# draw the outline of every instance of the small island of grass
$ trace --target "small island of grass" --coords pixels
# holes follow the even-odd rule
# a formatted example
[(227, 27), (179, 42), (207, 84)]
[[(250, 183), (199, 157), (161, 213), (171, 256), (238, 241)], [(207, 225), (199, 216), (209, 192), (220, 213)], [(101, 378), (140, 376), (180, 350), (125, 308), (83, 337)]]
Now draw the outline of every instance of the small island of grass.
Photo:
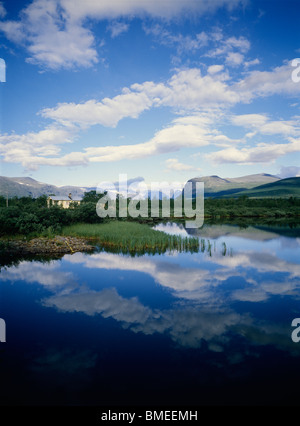
[(138, 252), (159, 253), (169, 250), (196, 252), (199, 248), (199, 239), (192, 237), (183, 237), (176, 235), (169, 235), (161, 231), (155, 230), (145, 224), (141, 224), (136, 222), (122, 221), (110, 221), (110, 222), (99, 224), (91, 224), (81, 223), (63, 227), (62, 234), (66, 236), (79, 237), (83, 237), (92, 241), (102, 247), (108, 249), (118, 252), (127, 253)]

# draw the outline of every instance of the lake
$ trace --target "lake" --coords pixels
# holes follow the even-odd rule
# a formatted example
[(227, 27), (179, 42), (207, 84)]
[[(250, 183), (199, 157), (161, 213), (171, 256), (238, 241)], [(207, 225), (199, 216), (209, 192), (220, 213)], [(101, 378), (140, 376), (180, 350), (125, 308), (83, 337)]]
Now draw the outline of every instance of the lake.
[[(207, 225), (192, 233), (201, 239), (201, 250), (197, 253), (171, 253), (137, 256), (121, 255), (99, 250), (92, 254), (75, 253), (58, 260), (36, 261), (23, 259), (19, 263), (2, 268), (0, 275), (0, 316), (6, 322), (6, 343), (0, 343), (1, 405), (173, 405), (289, 405), (298, 404), (298, 387), (300, 383), (300, 344), (292, 340), (292, 319), (300, 317), (300, 239), (299, 228), (258, 226), (241, 227), (230, 225)], [(181, 225), (163, 224), (156, 228), (174, 234), (189, 235)]]

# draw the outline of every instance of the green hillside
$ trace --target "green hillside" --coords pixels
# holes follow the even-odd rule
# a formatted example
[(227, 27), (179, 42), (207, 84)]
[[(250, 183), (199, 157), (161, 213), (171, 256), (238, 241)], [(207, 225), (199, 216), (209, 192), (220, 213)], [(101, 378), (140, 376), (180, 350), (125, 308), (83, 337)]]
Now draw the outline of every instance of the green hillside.
[[(258, 174), (256, 175), (251, 175), (238, 178), (228, 178), (224, 179), (217, 176), (211, 176), (191, 179), (187, 181), (192, 183), (203, 182), (204, 184), (205, 199), (212, 198), (237, 198), (243, 196), (258, 198), (277, 198), (300, 197), (300, 177), (294, 177), (283, 179), (267, 174)], [(184, 188), (188, 197), (195, 197), (195, 187), (193, 184), (193, 188)]]
[(254, 188), (236, 192), (229, 194), (224, 194), (223, 197), (236, 197), (243, 196), (259, 198), (274, 197), (300, 197), (300, 177), (293, 177), (279, 180), (275, 182), (270, 183), (258, 186)]

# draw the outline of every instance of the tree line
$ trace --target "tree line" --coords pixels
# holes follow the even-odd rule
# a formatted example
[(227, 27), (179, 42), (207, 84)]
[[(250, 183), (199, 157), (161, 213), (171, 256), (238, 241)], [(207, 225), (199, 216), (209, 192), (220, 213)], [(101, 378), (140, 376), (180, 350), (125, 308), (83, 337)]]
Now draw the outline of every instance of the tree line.
[[(118, 220), (118, 216), (116, 219), (103, 219), (98, 216), (96, 212), (96, 204), (103, 194), (96, 194), (96, 190), (85, 193), (80, 205), (75, 203), (67, 209), (54, 205), (50, 207), (47, 206), (47, 196), (44, 195), (37, 198), (27, 197), (13, 197), (8, 200), (4, 197), (0, 195), (0, 236), (19, 234), (26, 235), (34, 234), (45, 235), (58, 234), (64, 226), (77, 223), (99, 223), (110, 220)], [(241, 217), (245, 218), (266, 217), (280, 218), (296, 217), (300, 215), (300, 198), (293, 197), (287, 198), (263, 198), (259, 199), (249, 198), (243, 196), (237, 199), (215, 199), (211, 198), (205, 199), (204, 208), (204, 212), (205, 218), (216, 219), (228, 218), (232, 219)], [(160, 221), (160, 218), (152, 219), (150, 210), (147, 218), (140, 218), (133, 219), (129, 217), (121, 220), (138, 220), (139, 222), (150, 223)], [(170, 199), (170, 218), (173, 219), (173, 214), (174, 200)]]
[(59, 233), (64, 226), (76, 223), (100, 223), (102, 219), (97, 216), (95, 207), (96, 203), (95, 200), (91, 201), (89, 195), (83, 198), (82, 204), (76, 205), (76, 203), (68, 209), (65, 209), (59, 206), (54, 205), (49, 208), (47, 205), (47, 196), (44, 195), (37, 198), (27, 197), (13, 197), (8, 200), (8, 207), (6, 198), (0, 196), (0, 235), (6, 235), (23, 234), (21, 235), (35, 234), (50, 235)]

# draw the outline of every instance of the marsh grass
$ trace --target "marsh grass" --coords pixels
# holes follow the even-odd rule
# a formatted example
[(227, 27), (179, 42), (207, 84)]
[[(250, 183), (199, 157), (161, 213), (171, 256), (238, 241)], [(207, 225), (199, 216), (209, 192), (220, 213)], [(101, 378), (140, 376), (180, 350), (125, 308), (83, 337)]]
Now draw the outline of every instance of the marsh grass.
[(162, 253), (168, 251), (191, 252), (198, 252), (200, 244), (198, 238), (169, 235), (161, 231), (154, 230), (147, 225), (138, 223), (121, 221), (113, 221), (103, 224), (74, 224), (63, 228), (63, 235), (83, 237), (99, 242), (100, 247), (121, 253)]

